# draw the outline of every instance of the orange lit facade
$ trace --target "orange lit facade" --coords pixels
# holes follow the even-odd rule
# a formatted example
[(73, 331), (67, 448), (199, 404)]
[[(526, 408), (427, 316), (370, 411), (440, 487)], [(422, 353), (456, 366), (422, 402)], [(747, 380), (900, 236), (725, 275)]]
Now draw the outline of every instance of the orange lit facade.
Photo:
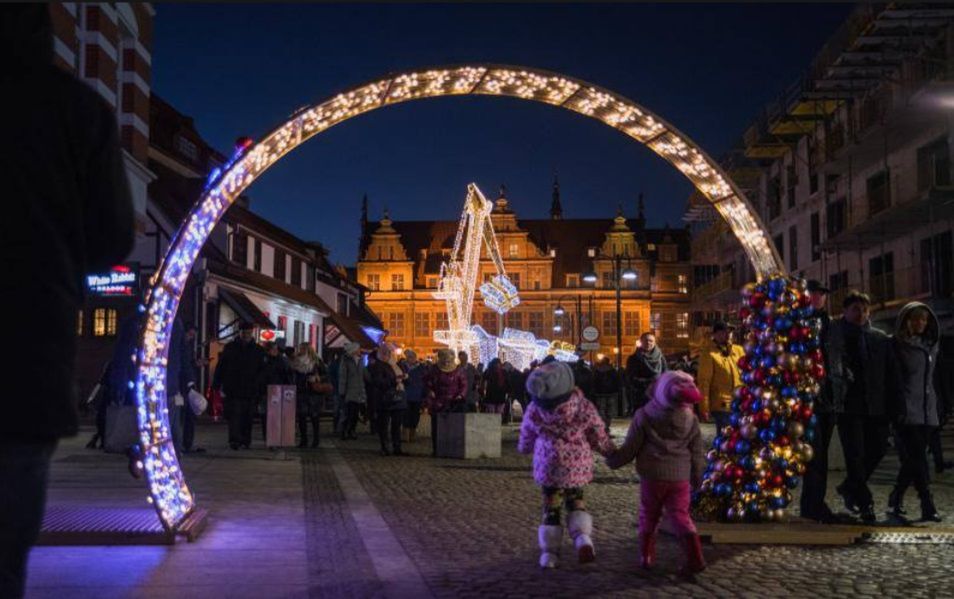
[[(504, 327), (528, 330), (539, 338), (578, 342), (580, 326), (593, 325), (600, 331), (600, 349), (592, 353), (614, 356), (617, 326), (622, 326), (622, 356), (630, 354), (642, 332), (655, 330), (667, 355), (688, 351), (690, 285), (692, 268), (689, 259), (689, 235), (685, 229), (646, 229), (641, 200), (636, 218), (628, 218), (620, 211), (614, 219), (564, 219), (559, 199), (559, 185), (555, 182), (549, 219), (519, 219), (502, 189), (491, 216), (508, 277), (519, 289), (521, 305), (500, 317), (477, 298), (472, 321), (494, 335), (502, 332)], [(389, 340), (428, 355), (442, 346), (433, 340), (433, 330), (448, 328), (444, 302), (431, 297), (438, 285), (441, 263), (451, 254), (458, 221), (392, 221), (387, 214), (379, 223), (369, 223), (363, 216), (361, 245), (356, 271), (357, 281), (368, 289), (367, 304), (383, 321)], [(621, 322), (617, 322), (614, 264), (619, 255), (622, 269), (631, 268), (639, 273), (636, 281), (621, 281)], [(494, 265), (486, 255), (481, 255), (481, 280), (486, 280), (495, 274)], [(597, 275), (597, 284), (585, 284), (582, 276), (589, 271)], [(565, 308), (562, 317), (553, 313), (558, 306)]]

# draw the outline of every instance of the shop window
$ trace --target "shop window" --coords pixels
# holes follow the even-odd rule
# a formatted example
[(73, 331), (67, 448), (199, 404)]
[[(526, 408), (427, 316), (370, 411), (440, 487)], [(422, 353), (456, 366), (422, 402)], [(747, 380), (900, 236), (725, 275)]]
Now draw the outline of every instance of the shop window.
[(96, 308), (93, 313), (93, 337), (115, 336), (117, 332), (117, 324), (118, 314), (116, 309), (108, 308)]

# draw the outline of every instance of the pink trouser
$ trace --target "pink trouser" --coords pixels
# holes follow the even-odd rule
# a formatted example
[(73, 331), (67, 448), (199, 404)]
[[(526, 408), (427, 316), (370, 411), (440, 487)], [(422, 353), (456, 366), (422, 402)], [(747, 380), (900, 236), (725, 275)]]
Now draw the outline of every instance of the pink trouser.
[(664, 507), (669, 516), (675, 533), (679, 535), (696, 533), (696, 528), (689, 513), (690, 503), (690, 485), (688, 481), (666, 481), (641, 478), (640, 487), (640, 503), (639, 526), (640, 532), (655, 532), (661, 518)]

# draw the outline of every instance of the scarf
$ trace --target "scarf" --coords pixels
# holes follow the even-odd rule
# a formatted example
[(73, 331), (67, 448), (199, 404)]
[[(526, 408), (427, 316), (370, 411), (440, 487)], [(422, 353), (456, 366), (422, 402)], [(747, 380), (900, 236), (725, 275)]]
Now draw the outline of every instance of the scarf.
[(658, 371), (660, 369), (662, 360), (664, 356), (658, 346), (655, 346), (650, 352), (640, 351), (643, 362), (654, 371)]

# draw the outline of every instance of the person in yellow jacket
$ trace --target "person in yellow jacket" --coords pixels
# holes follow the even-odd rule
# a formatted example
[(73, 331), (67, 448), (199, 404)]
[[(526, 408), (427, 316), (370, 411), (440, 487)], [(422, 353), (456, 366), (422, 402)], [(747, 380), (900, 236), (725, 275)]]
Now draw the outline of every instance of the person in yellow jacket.
[(738, 360), (745, 354), (743, 348), (732, 343), (732, 330), (724, 321), (716, 321), (713, 325), (712, 342), (701, 351), (697, 380), (697, 385), (701, 392), (703, 399), (700, 405), (701, 418), (708, 421), (713, 418), (719, 431), (729, 423), (730, 407), (733, 397), (733, 391), (741, 382)]

